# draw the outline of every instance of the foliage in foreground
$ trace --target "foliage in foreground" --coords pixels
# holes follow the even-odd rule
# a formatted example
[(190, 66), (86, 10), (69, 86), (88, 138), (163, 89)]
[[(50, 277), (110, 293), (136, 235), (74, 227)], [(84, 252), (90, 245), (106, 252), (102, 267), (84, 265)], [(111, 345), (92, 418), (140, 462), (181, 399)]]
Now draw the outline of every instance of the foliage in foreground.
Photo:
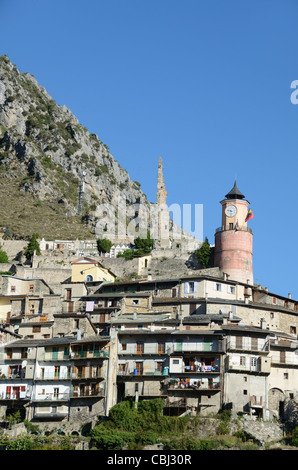
[(75, 447), (71, 440), (69, 436), (60, 437), (54, 436), (41, 436), (23, 435), (15, 439), (2, 439), (0, 444), (5, 445), (6, 450), (74, 450)]
[(154, 444), (158, 442), (161, 436), (178, 435), (184, 432), (190, 419), (188, 416), (183, 418), (163, 416), (164, 401), (161, 399), (148, 400), (140, 401), (136, 409), (134, 401), (129, 400), (125, 400), (111, 408), (108, 420), (94, 427), (91, 433), (91, 437), (92, 445), (99, 449), (110, 450), (123, 449), (126, 445), (130, 448), (140, 448), (145, 445)]

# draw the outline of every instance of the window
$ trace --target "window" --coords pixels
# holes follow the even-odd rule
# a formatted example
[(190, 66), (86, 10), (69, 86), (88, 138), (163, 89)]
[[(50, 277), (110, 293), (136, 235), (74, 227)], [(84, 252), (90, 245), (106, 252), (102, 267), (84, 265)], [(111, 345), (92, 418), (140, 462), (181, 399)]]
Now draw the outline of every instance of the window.
[(197, 305), (195, 304), (190, 304), (189, 307), (189, 314), (191, 315), (195, 314), (197, 307)]
[(67, 300), (71, 300), (71, 289), (65, 289), (65, 299)]
[(227, 288), (227, 292), (231, 294), (235, 294), (235, 287), (233, 286), (228, 285)]
[(11, 286), (10, 292), (11, 290), (12, 294), (14, 292), (16, 292), (16, 286)]
[(280, 363), (285, 363), (286, 361), (286, 352), (284, 351), (280, 351)]
[(127, 344), (126, 343), (122, 343), (122, 350), (125, 351), (127, 350)]
[(244, 356), (240, 356), (240, 364), (241, 366), (245, 366), (246, 362), (246, 357)]
[(137, 299), (132, 299), (132, 304), (134, 305), (138, 305), (139, 304), (139, 300)]
[(162, 372), (163, 368), (163, 362), (157, 362), (156, 365), (156, 370), (160, 372)]
[(30, 284), (29, 287), (29, 292), (33, 292), (34, 290), (34, 285)]
[(247, 395), (248, 393), (246, 389), (244, 389), (243, 392), (244, 395)]
[(290, 326), (290, 333), (292, 334), (296, 334), (296, 327), (294, 326)]
[(32, 331), (33, 333), (37, 333), (41, 331), (41, 327), (39, 326), (33, 326)]
[(54, 377), (55, 379), (60, 377), (60, 366), (55, 366), (54, 371)]
[(193, 293), (197, 292), (197, 281), (188, 281), (190, 282), (185, 282), (184, 287), (184, 291), (186, 294), (189, 293)]
[(229, 223), (229, 230), (233, 230), (234, 227), (233, 223)]
[(85, 280), (87, 281), (85, 282), (93, 282), (93, 276), (90, 274), (87, 275)]
[(284, 379), (288, 379), (288, 373), (284, 373)]
[(251, 365), (252, 367), (256, 367), (257, 363), (257, 361), (256, 357), (252, 357), (251, 360)]
[(142, 375), (143, 373), (143, 362), (136, 362), (136, 366), (135, 368), (137, 371), (137, 375)]
[(214, 290), (219, 291), (219, 292), (222, 291), (222, 285), (219, 283), (215, 283), (214, 286)]
[(137, 342), (137, 347), (136, 351), (139, 355), (140, 354), (144, 353), (144, 342), (139, 342), (141, 341)]
[(194, 293), (195, 292), (194, 287), (195, 285), (193, 281), (192, 281), (190, 282), (189, 283), (189, 291), (190, 293)]
[(254, 350), (258, 350), (258, 338), (252, 337), (251, 340), (251, 349)]
[(273, 297), (273, 304), (276, 304), (277, 303), (276, 298), (277, 297)]
[(158, 342), (158, 353), (162, 353), (161, 354), (165, 353), (165, 342)]

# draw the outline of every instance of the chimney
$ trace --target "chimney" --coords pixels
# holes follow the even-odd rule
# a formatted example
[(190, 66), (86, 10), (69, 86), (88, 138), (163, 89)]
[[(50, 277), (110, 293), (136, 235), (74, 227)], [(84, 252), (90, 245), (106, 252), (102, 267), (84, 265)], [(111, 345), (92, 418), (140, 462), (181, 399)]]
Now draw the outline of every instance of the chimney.
[(288, 293), (288, 298), (291, 299), (291, 293)]

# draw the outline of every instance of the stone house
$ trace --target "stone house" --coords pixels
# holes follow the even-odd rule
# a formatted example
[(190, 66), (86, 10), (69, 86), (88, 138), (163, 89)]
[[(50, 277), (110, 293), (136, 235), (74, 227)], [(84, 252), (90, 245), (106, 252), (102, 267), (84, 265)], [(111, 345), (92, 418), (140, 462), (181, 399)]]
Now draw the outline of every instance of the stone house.
[(116, 277), (110, 270), (106, 268), (100, 263), (96, 260), (87, 257), (83, 257), (71, 262), (72, 271), (71, 278), (72, 282), (84, 282), (88, 283), (97, 282), (114, 282)]
[(0, 281), (0, 319), (3, 322), (9, 321), (11, 317), (22, 315), (50, 315), (55, 312), (60, 308), (59, 301), (60, 301), (59, 296), (55, 294), (51, 287), (42, 279), (37, 278), (33, 279), (26, 279), (8, 275), (2, 275)]
[(106, 401), (107, 383), (109, 364), (109, 337), (90, 336), (86, 339), (77, 339), (72, 337), (54, 338), (42, 341), (38, 340), (18, 340), (4, 347), (0, 354), (0, 367), (1, 371), (0, 386), (0, 414), (6, 415), (20, 411), (22, 418), (42, 422), (58, 422), (64, 419), (71, 419), (82, 423), (88, 420), (96, 420), (98, 416), (106, 414)]

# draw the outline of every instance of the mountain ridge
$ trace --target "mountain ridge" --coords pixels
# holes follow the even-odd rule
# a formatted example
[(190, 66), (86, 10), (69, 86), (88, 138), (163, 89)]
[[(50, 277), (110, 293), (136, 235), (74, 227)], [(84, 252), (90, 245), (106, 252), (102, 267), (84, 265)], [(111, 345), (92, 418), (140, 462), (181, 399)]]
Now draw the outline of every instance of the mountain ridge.
[[(116, 209), (119, 197), (125, 202), (128, 220), (135, 216), (135, 204), (149, 205), (147, 198), (140, 188), (140, 183), (132, 180), (129, 175), (111, 154), (107, 145), (102, 142), (97, 135), (89, 132), (65, 105), (58, 105), (30, 73), (21, 73), (5, 54), (0, 59), (0, 197), (6, 204), (0, 204), (0, 228), (3, 232), (7, 223), (16, 238), (28, 238), (34, 232), (49, 239), (60, 238), (94, 238), (96, 231), (104, 232), (110, 219), (113, 224), (113, 214), (102, 214), (100, 207), (103, 202)], [(84, 191), (79, 191), (84, 177)], [(83, 208), (78, 194), (83, 195)]]

